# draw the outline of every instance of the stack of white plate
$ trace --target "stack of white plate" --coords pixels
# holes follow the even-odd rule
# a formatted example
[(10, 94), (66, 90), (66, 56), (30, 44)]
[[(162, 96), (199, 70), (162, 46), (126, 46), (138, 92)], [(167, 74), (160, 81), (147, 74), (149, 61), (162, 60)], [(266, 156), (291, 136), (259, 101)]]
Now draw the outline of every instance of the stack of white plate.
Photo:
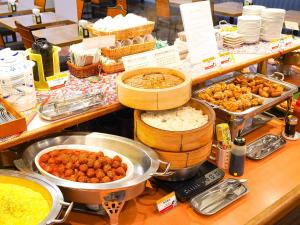
[(244, 42), (244, 36), (242, 34), (236, 33), (230, 33), (223, 36), (223, 38), (224, 45), (225, 45), (232, 48), (240, 47)]
[(256, 16), (248, 15), (246, 16), (242, 16), (238, 17), (238, 23), (237, 25), (238, 29), (238, 33), (244, 35), (244, 42), (247, 43), (255, 43), (259, 41), (260, 35), (261, 22), (261, 18), (260, 16)]
[(252, 15), (261, 16), (261, 11), (265, 9), (266, 8), (265, 6), (257, 5), (246, 5), (248, 6), (244, 6), (243, 9), (243, 16), (246, 15)]
[(286, 11), (284, 9), (268, 8), (263, 10), (262, 9), (261, 18), (262, 16), (261, 35), (261, 39), (265, 41), (270, 41), (274, 39), (279, 39), (281, 36)]

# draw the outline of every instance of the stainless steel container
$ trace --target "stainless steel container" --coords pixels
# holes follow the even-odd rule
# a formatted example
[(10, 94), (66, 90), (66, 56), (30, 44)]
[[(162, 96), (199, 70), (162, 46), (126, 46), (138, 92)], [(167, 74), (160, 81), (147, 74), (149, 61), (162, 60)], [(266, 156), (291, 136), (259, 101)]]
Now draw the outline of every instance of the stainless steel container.
[[(10, 170), (0, 170), (0, 177), (2, 177), (19, 178), (15, 180), (22, 179), (24, 179), (24, 182), (29, 181), (31, 181), (37, 184), (42, 187), (42, 188), (47, 190), (50, 195), (52, 200), (51, 205), (52, 203), (52, 206), (48, 215), (44, 220), (40, 222), (40, 225), (60, 223), (64, 222), (68, 216), (73, 206), (73, 203), (69, 203), (65, 202), (63, 196), (61, 192), (57, 186), (50, 182), (44, 177), (40, 175), (32, 173), (22, 172)], [(65, 213), (62, 219), (57, 219), (60, 214), (62, 209), (65, 206), (69, 207), (68, 208)], [(14, 183), (12, 178), (10, 181), (10, 183)]]
[[(247, 119), (252, 118), (257, 115), (286, 100), (290, 101), (294, 93), (298, 92), (298, 87), (290, 83), (285, 82), (277, 79), (259, 74), (248, 74), (244, 77), (252, 76), (256, 76), (261, 77), (266, 80), (282, 85), (285, 89), (281, 96), (277, 97), (264, 98), (260, 96), (253, 94), (253, 96), (264, 99), (264, 103), (259, 106), (249, 108), (241, 112), (232, 112), (221, 108), (209, 102), (206, 102), (213, 107), (216, 113), (217, 117), (225, 121), (228, 121), (230, 126), (232, 137), (234, 139), (237, 135), (239, 130), (243, 130), (245, 126)], [(198, 93), (205, 91), (208, 87), (207, 88), (195, 90), (192, 97), (198, 98)], [(225, 81), (227, 83), (233, 82), (234, 78), (232, 78)]]
[[(129, 159), (134, 164), (134, 170), (132, 178), (115, 183), (102, 183), (96, 184), (73, 182), (67, 180), (63, 181), (58, 178), (45, 177), (50, 181), (59, 186), (66, 200), (92, 205), (99, 204), (104, 208), (111, 218), (111, 224), (118, 224), (118, 215), (126, 201), (134, 198), (141, 194), (144, 190), (146, 182), (150, 177), (167, 175), (170, 165), (171, 164), (160, 161), (157, 155), (153, 150), (142, 144), (129, 139), (113, 135), (98, 133), (72, 133), (39, 141), (31, 145), (25, 150), (21, 159), (15, 161), (15, 164), (18, 169), (38, 173), (34, 163), (34, 158), (38, 152), (46, 148), (57, 145), (79, 144), (99, 147), (114, 151), (123, 155)], [(157, 172), (160, 163), (166, 164), (166, 170), (161, 173)]]

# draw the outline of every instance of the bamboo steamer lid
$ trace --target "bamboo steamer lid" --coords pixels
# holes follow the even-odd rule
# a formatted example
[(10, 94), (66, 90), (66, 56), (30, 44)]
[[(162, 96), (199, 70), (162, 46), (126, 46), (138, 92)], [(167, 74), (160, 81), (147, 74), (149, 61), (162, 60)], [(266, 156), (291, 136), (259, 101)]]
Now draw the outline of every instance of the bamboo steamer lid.
[[(125, 72), (118, 76), (117, 81), (117, 86), (118, 98), (121, 103), (126, 106), (131, 108), (143, 110), (163, 110), (175, 108), (183, 105), (188, 102), (191, 97), (191, 77), (182, 73), (180, 71), (168, 68), (149, 67), (149, 68), (138, 69)], [(124, 80), (137, 75), (146, 74), (150, 73), (155, 73), (170, 74), (182, 78), (184, 82), (176, 86), (170, 88), (158, 89), (148, 89), (136, 88), (126, 84), (123, 82)]]
[(208, 105), (202, 101), (195, 99), (191, 99), (186, 105), (192, 106), (194, 109), (202, 110), (204, 114), (208, 115), (208, 123), (203, 126), (196, 129), (184, 131), (169, 131), (156, 128), (151, 126), (147, 124), (141, 119), (141, 114), (144, 112), (140, 110), (135, 110), (134, 115), (135, 130), (135, 134), (140, 141), (144, 144), (152, 148), (157, 149), (161, 151), (172, 152), (184, 152), (202, 148), (200, 147), (205, 146), (213, 140), (213, 134), (215, 122), (215, 113), (213, 109)]

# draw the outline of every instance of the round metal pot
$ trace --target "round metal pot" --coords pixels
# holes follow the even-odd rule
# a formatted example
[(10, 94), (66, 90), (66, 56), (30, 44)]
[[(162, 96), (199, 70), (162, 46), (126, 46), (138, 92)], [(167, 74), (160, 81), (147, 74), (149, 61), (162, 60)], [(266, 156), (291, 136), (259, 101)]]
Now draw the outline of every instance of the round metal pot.
[[(5, 170), (1, 169), (0, 172), (0, 176), (4, 177), (17, 178), (16, 181), (20, 179), (24, 179), (24, 183), (27, 181), (31, 181), (37, 184), (42, 188), (47, 190), (47, 191), (51, 197), (52, 203), (51, 201), (52, 207), (49, 213), (45, 219), (39, 223), (40, 225), (60, 223), (64, 222), (68, 216), (73, 206), (73, 203), (69, 203), (65, 202), (61, 191), (60, 190), (57, 186), (50, 182), (44, 177), (40, 175), (32, 173), (22, 172), (10, 170)], [(64, 206), (68, 207), (62, 219), (56, 219), (60, 216), (61, 211)], [(11, 183), (14, 183), (12, 179)]]
[(285, 65), (291, 65), (300, 66), (300, 50), (298, 50), (290, 52), (285, 55), (284, 54), (283, 63)]

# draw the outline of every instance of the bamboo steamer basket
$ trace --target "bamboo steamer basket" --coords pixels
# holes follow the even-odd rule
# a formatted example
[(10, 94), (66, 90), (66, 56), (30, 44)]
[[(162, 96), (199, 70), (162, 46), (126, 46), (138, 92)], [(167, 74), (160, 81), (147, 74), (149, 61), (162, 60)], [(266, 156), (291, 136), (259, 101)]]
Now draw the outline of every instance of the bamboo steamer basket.
[[(166, 68), (150, 67), (148, 68), (138, 69), (124, 72), (124, 73), (117, 77), (118, 97), (120, 103), (131, 108), (143, 110), (163, 110), (175, 108), (183, 105), (188, 102), (191, 97), (191, 77), (182, 73), (177, 70)], [(138, 75), (144, 74), (148, 74), (150, 73), (154, 73), (171, 74), (180, 78), (184, 79), (184, 82), (176, 86), (170, 88), (158, 89), (148, 89), (136, 88), (126, 84), (123, 81), (128, 78)]]
[(169, 152), (158, 150), (159, 149), (154, 149), (158, 154), (160, 159), (170, 163), (171, 164), (170, 169), (175, 170), (177, 170), (194, 166), (200, 163), (205, 161), (210, 154), (211, 151), (212, 141), (211, 139), (207, 144), (198, 149), (192, 150), (193, 151), (179, 152)]
[(156, 128), (151, 126), (147, 124), (141, 120), (141, 114), (144, 112), (140, 110), (135, 110), (134, 114), (135, 128), (135, 134), (140, 141), (146, 145), (152, 148), (167, 152), (181, 153), (192, 151), (208, 145), (213, 139), (213, 135), (215, 120), (215, 113), (213, 109), (208, 105), (202, 101), (193, 98), (186, 104), (198, 110), (202, 110), (204, 114), (208, 115), (208, 123), (201, 127), (192, 130), (182, 131), (169, 131)]

